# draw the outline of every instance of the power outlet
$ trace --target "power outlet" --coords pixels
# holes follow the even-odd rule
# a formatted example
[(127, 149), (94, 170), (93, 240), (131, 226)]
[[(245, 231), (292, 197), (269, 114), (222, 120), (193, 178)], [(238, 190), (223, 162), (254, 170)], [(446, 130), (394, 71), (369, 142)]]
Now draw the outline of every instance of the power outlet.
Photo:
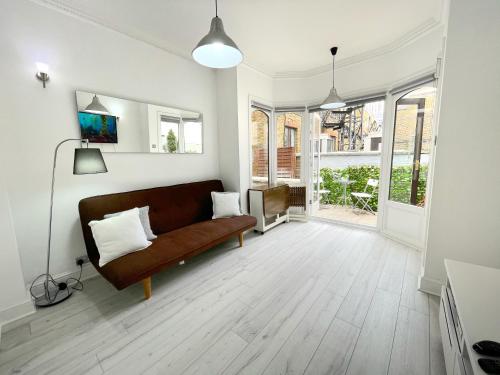
[(75, 260), (76, 265), (79, 266), (82, 261), (83, 263), (84, 264), (89, 262), (89, 259), (87, 255), (83, 255), (83, 256), (76, 257)]

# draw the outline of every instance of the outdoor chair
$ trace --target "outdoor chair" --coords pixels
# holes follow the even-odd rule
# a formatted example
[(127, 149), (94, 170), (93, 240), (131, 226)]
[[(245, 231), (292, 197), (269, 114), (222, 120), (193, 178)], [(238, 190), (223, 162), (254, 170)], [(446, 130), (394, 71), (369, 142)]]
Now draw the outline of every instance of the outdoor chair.
[(368, 179), (367, 183), (363, 192), (353, 192), (351, 193), (353, 204), (353, 210), (358, 207), (363, 210), (375, 215), (376, 213), (370, 205), (369, 203), (376, 193), (378, 185), (378, 180), (372, 179)]
[(320, 175), (318, 179), (319, 187), (319, 191), (318, 191), (320, 199), (320, 204), (322, 200), (325, 204), (330, 204), (331, 202), (330, 196), (331, 192), (330, 190), (325, 187), (324, 186), (324, 182), (322, 177)]

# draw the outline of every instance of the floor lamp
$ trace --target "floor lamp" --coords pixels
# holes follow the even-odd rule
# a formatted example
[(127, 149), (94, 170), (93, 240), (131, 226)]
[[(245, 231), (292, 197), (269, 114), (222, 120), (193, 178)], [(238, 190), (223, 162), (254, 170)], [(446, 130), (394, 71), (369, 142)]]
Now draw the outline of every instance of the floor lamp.
[[(88, 148), (88, 139), (74, 139), (66, 139), (58, 143), (54, 151), (50, 201), (50, 209), (48, 237), (46, 273), (39, 275), (33, 282), (30, 289), (31, 294), (35, 301), (36, 307), (48, 307), (59, 303), (67, 299), (73, 294), (67, 282), (57, 282), (50, 273), (51, 238), (52, 234), (53, 202), (57, 156), (60, 146), (65, 143), (71, 141), (77, 141), (81, 142), (81, 147), (75, 149), (73, 171), (74, 175), (106, 173), (107, 169), (102, 155), (100, 149), (96, 148)], [(36, 281), (42, 277), (45, 279), (43, 283), (44, 294), (36, 297), (33, 292), (33, 288)], [(87, 147), (82, 147), (84, 142)]]

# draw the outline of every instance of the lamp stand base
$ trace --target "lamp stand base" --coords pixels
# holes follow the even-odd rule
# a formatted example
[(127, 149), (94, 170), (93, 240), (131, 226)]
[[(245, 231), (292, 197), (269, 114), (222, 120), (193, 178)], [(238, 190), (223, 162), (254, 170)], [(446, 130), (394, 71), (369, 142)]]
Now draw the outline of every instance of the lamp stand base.
[(58, 283), (56, 287), (52, 288), (48, 288), (48, 290), (42, 296), (35, 298), (35, 307), (49, 307), (60, 303), (72, 296), (72, 290), (68, 287), (66, 283)]

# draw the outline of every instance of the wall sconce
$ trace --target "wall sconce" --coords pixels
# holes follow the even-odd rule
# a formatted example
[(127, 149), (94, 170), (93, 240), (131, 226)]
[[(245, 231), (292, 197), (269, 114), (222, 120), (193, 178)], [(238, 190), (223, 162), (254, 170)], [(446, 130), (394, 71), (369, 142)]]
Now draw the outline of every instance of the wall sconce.
[(44, 63), (39, 62), (37, 63), (36, 64), (37, 69), (36, 78), (41, 81), (42, 81), (43, 85), (43, 88), (47, 87), (46, 86), (46, 82), (50, 79), (48, 74), (49, 70), (49, 69), (48, 65)]

